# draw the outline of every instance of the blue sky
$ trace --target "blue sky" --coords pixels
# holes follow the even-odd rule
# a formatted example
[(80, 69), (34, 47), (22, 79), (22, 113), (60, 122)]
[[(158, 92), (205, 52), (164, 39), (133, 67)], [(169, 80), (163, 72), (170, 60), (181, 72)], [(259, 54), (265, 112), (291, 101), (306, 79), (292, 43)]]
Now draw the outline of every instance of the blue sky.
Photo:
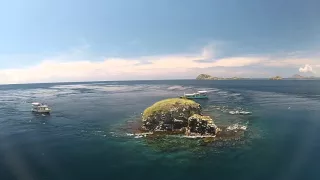
[[(202, 0), (198, 1), (188, 0), (125, 0), (28, 0), (13, 0), (5, 2), (0, 2), (0, 72), (2, 76), (0, 83), (10, 83), (93, 80), (160, 79), (192, 78), (199, 73), (207, 73), (217, 76), (227, 76), (266, 77), (275, 75), (290, 76), (296, 73), (317, 75), (317, 67), (320, 71), (319, 51), (320, 47), (320, 2), (316, 0), (293, 0), (289, 1), (277, 0)], [(35, 75), (26, 76), (35, 71), (44, 73), (42, 78)]]

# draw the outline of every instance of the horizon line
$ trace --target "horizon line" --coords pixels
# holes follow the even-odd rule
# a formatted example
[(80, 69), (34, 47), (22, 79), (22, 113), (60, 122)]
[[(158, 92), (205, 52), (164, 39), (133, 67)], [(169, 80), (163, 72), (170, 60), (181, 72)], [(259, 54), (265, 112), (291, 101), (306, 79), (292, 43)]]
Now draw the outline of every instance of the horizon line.
[[(104, 80), (82, 81), (66, 81), (48, 82), (39, 82), (21, 83), (16, 83), (4, 84), (0, 84), (0, 86), (20, 85), (28, 85), (47, 84), (59, 84), (78, 83), (92, 83), (111, 82), (126, 82), (145, 81), (176, 81), (180, 80), (185, 81), (192, 81), (190, 80), (199, 81), (232, 81), (251, 80), (270, 80), (270, 77), (265, 77), (261, 78), (249, 78), (233, 79), (229, 79), (211, 80), (206, 80), (188, 79), (154, 79), (128, 80)], [(320, 77), (308, 78), (309, 77), (303, 78), (285, 77), (284, 77), (280, 80), (320, 80)]]

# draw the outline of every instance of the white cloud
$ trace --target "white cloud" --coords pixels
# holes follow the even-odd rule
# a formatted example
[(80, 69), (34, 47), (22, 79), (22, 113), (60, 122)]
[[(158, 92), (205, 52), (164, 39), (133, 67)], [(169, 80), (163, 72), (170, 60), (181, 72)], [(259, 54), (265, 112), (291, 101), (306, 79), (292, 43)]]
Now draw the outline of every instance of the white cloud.
[(303, 64), (316, 64), (318, 63), (317, 59), (311, 58), (268, 58), (270, 59), (264, 62), (263, 61), (263, 65), (273, 67), (299, 67)]
[[(102, 61), (79, 60), (77, 61), (69, 54), (63, 54), (56, 57), (44, 59), (40, 64), (28, 68), (8, 69), (0, 70), (0, 84), (15, 83), (46, 82), (67, 81), (80, 81), (103, 80), (116, 80), (135, 79), (139, 78), (143, 79), (156, 78), (160, 79), (169, 75), (173, 78), (178, 74), (185, 74), (194, 68), (225, 67), (240, 67), (258, 63), (262, 60), (259, 58), (247, 57), (229, 58), (219, 59), (209, 63), (203, 63), (194, 61), (200, 59), (213, 59), (213, 49), (211, 45), (210, 47), (205, 47), (200, 53), (190, 54), (182, 54), (162, 56), (151, 56), (132, 59), (114, 58), (106, 58)], [(71, 61), (64, 61), (70, 56)], [(82, 53), (77, 51), (77, 56)], [(142, 63), (147, 61), (151, 63)], [(190, 75), (189, 79), (194, 77)]]
[(310, 72), (315, 73), (313, 70), (312, 66), (308, 65), (310, 64), (305, 64), (305, 66), (304, 67), (300, 67), (299, 70), (299, 72), (301, 72), (305, 73)]

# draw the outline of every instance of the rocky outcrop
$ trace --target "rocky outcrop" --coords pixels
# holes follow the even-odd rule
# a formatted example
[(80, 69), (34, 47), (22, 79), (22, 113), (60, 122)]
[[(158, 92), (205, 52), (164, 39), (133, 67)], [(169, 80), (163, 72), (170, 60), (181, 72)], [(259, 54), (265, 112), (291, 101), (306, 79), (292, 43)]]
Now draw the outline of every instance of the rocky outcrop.
[(282, 80), (283, 78), (279, 76), (275, 76), (275, 77), (270, 78), (270, 80)]
[(197, 76), (196, 80), (241, 80), (245, 78), (237, 77), (226, 78), (218, 77), (214, 77), (207, 74), (201, 74)]
[(218, 129), (216, 125), (214, 123), (212, 119), (208, 116), (204, 116), (197, 114), (195, 114), (188, 118), (188, 123), (187, 130), (189, 130), (190, 131), (186, 133), (198, 133), (202, 135), (209, 134), (216, 134), (216, 132)]
[(198, 75), (196, 79), (199, 80), (215, 80), (216, 78), (211, 76), (207, 74), (202, 74)]
[(192, 133), (205, 134), (215, 134), (217, 127), (209, 116), (201, 116), (201, 108), (200, 104), (188, 99), (173, 98), (160, 101), (147, 108), (143, 113), (142, 118), (142, 129), (149, 131), (178, 131), (185, 132), (188, 134)]
[(225, 78), (222, 80), (239, 80), (250, 79), (248, 78), (236, 77), (232, 77), (230, 78)]

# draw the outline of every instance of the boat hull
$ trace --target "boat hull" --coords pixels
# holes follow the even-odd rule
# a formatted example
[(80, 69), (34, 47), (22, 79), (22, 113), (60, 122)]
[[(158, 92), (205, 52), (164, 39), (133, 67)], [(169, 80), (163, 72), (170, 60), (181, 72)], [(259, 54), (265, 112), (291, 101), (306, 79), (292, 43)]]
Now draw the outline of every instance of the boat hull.
[(193, 99), (208, 99), (208, 97), (202, 96), (196, 97), (182, 96), (179, 98)]
[(51, 112), (51, 110), (42, 110), (44, 111), (38, 110), (32, 110), (33, 113), (48, 114), (52, 113)]
[(208, 99), (207, 91), (198, 91), (197, 93), (187, 94), (182, 95), (184, 96), (180, 96), (180, 98), (191, 99)]

